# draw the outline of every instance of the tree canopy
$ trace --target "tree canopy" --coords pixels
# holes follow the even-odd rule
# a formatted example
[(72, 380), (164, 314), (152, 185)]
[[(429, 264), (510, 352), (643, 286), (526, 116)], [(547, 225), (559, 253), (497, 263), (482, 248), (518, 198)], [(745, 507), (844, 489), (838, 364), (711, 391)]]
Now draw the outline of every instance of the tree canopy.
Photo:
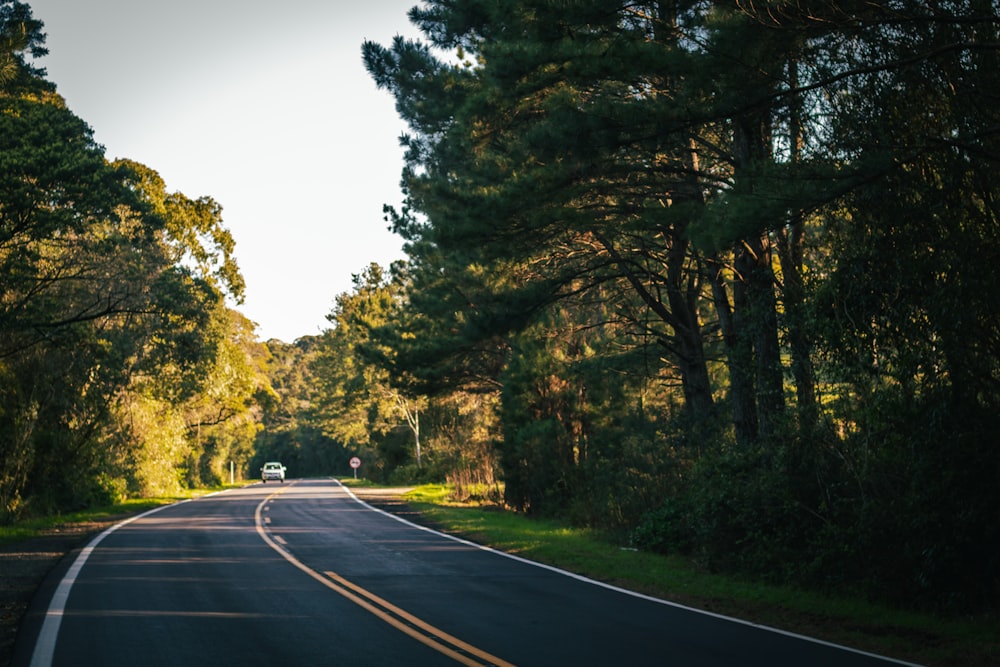
[(3, 0), (0, 4), (0, 372), (0, 521), (27, 514), (68, 509), (139, 494), (175, 492), (180, 486), (217, 482), (229, 461), (238, 460), (242, 467), (253, 452), (255, 398), (267, 382), (251, 360), (257, 345), (252, 324), (230, 309), (225, 301), (241, 302), (244, 283), (233, 257), (234, 240), (222, 222), (221, 207), (209, 197), (191, 198), (169, 191), (155, 170), (130, 160), (108, 161), (87, 123), (71, 112), (40, 69), (27, 59), (45, 55), (43, 26), (25, 3)]
[[(766, 571), (778, 559), (800, 579), (863, 579), (880, 594), (932, 600), (973, 570), (986, 579), (997, 563), (975, 546), (1000, 540), (989, 510), (998, 500), (988, 478), (1000, 471), (995, 439), (1000, 351), (997, 272), (997, 106), (998, 8), (996, 2), (768, 3), (533, 1), (503, 4), (474, 0), (429, 1), (409, 12), (427, 41), (365, 42), (361, 55), (375, 83), (390, 93), (410, 130), (403, 138), (405, 205), (386, 217), (407, 243), (405, 307), (392, 324), (371, 333), (391, 350), (395, 372), (435, 395), (475, 388), (499, 398), (496, 440), (509, 504), (530, 511), (567, 511), (589, 521), (677, 537), (656, 546), (694, 551), (719, 566)], [(642, 503), (620, 500), (666, 496), (665, 509), (645, 516)], [(611, 477), (612, 470), (629, 470), (626, 492)], [(974, 585), (961, 594), (980, 599)]]

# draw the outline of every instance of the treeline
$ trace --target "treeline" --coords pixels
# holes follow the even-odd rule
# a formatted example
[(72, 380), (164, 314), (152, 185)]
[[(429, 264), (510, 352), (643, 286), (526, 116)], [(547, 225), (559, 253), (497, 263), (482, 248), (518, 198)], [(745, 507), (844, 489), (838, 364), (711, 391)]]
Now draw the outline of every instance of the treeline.
[[(313, 406), (316, 336), (289, 343), (257, 340), (254, 324), (238, 311), (245, 284), (234, 258), (234, 239), (223, 223), (221, 205), (206, 195), (195, 199), (169, 189), (154, 169), (130, 160), (109, 161), (86, 122), (71, 112), (37, 63), (46, 55), (44, 25), (26, 2), (0, 0), (0, 522), (7, 523), (140, 497), (175, 494), (183, 490), (257, 478), (265, 460), (282, 460), (293, 477), (350, 474), (349, 458), (363, 449), (346, 449)], [(366, 465), (365, 473), (379, 477), (385, 465)]]
[(217, 484), (248, 473), (267, 404), (276, 397), (268, 378), (269, 349), (255, 339), (254, 325), (229, 306), (242, 302), (243, 280), (233, 258), (234, 241), (222, 222), (220, 205), (209, 197), (192, 198), (169, 190), (155, 170), (128, 160), (109, 162), (84, 121), (73, 114), (35, 63), (45, 54), (43, 26), (26, 3), (4, 0), (0, 1), (0, 521), (9, 522), (31, 515), (61, 512), (131, 497), (177, 493), (181, 488)]
[(386, 210), (388, 223), (405, 239), (408, 259), (386, 272), (375, 266), (356, 278), (355, 293), (341, 296), (314, 354), (316, 427), (365, 454), (369, 471), (448, 476), (462, 488), (494, 489), (511, 508), (533, 514), (557, 514), (616, 533), (643, 548), (684, 553), (711, 567), (930, 607), (995, 608), (1000, 597), (1000, 442), (1000, 223), (1000, 34), (998, 2), (615, 2), (588, 0), (503, 3), (453, 0), (427, 2), (409, 13), (425, 40), (363, 45), (364, 63), (377, 84), (391, 93), (406, 123), (403, 208)]

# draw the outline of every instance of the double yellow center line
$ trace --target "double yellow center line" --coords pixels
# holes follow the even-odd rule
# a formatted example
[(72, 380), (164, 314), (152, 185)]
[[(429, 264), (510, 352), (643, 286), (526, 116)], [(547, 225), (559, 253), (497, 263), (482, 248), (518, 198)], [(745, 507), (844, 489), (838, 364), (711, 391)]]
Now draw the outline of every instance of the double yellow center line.
[(433, 649), (464, 665), (475, 667), (490, 665), (497, 667), (515, 667), (512, 664), (467, 643), (435, 627), (363, 588), (330, 571), (320, 573), (310, 568), (294, 557), (267, 532), (262, 515), (264, 506), (273, 498), (283, 492), (284, 488), (264, 498), (255, 511), (255, 523), (257, 532), (268, 545), (293, 565), (327, 587), (374, 615), (386, 623)]

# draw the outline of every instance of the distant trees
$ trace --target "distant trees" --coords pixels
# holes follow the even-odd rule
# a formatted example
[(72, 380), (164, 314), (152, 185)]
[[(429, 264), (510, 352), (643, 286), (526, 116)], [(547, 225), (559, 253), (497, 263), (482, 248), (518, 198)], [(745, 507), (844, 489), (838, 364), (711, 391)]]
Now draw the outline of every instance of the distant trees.
[[(343, 443), (345, 447), (361, 457), (373, 477), (382, 466), (393, 467), (407, 455), (401, 451), (391, 452), (385, 445), (384, 436), (402, 424), (402, 416), (397, 414), (396, 393), (389, 387), (387, 370), (369, 362), (362, 354), (363, 347), (369, 343), (368, 329), (385, 324), (397, 308), (394, 286), (383, 276), (382, 267), (372, 264), (362, 273), (354, 276), (354, 292), (337, 295), (335, 309), (328, 316), (332, 326), (318, 341), (317, 352), (311, 367), (317, 384), (312, 395), (312, 408), (316, 425), (327, 435)], [(400, 445), (398, 437), (390, 441), (398, 451)], [(375, 454), (380, 442), (384, 445), (380, 454)]]
[[(372, 264), (362, 273), (354, 276), (354, 292), (337, 295), (335, 309), (328, 317), (332, 327), (320, 337), (310, 369), (316, 379), (310, 407), (311, 421), (326, 434), (342, 443), (347, 450), (361, 457), (367, 477), (384, 481), (410, 481), (451, 477), (463, 484), (495, 484), (493, 459), (479, 437), (466, 430), (476, 423), (467, 424), (462, 412), (472, 399), (457, 394), (431, 401), (412, 384), (408, 373), (396, 364), (396, 350), (374, 334), (390, 335), (403, 320), (408, 306), (402, 298), (401, 288), (404, 283), (401, 275)], [(424, 457), (424, 447), (429, 445), (429, 455)]]
[(528, 511), (566, 512), (582, 521), (633, 533), (651, 547), (690, 552), (717, 566), (758, 571), (815, 583), (852, 582), (877, 594), (933, 602), (946, 595), (974, 604), (986, 602), (968, 572), (990, 581), (1000, 536), (987, 510), (999, 499), (987, 478), (1000, 472), (996, 443), (1000, 319), (995, 294), (997, 233), (997, 55), (998, 6), (991, 2), (865, 4), (805, 3), (526, 2), (503, 5), (461, 0), (428, 3), (410, 12), (430, 45), (398, 39), (388, 46), (365, 43), (362, 56), (375, 82), (393, 95), (412, 132), (404, 138), (406, 206), (387, 215), (409, 252), (397, 315), (368, 333), (391, 362), (388, 380), (438, 397), (473, 391), (495, 400), (482, 405), (500, 463), (508, 504)]
[(267, 461), (277, 460), (285, 464), (291, 476), (298, 477), (345, 474), (350, 470), (348, 463), (351, 454), (341, 442), (326, 435), (318, 422), (322, 413), (313, 407), (313, 397), (317, 381), (312, 368), (317, 352), (320, 336), (305, 336), (289, 344), (275, 339), (267, 341), (263, 354), (258, 361), (269, 382), (266, 393), (259, 394), (260, 418), (260, 429), (254, 441), (254, 453), (249, 467), (251, 475), (257, 475), (261, 466)]

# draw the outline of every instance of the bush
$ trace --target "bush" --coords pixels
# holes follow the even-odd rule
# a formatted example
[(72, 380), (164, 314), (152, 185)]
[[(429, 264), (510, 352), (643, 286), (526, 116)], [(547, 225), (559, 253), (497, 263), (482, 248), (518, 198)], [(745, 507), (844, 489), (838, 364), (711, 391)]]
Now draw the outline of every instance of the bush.
[(686, 555), (691, 553), (694, 543), (694, 533), (691, 523), (692, 512), (684, 498), (669, 498), (657, 509), (649, 512), (642, 517), (632, 534), (632, 545), (640, 549), (664, 554), (673, 553)]
[(128, 500), (127, 483), (126, 479), (113, 477), (105, 473), (100, 473), (98, 477), (91, 493), (91, 504), (94, 506), (103, 506), (120, 504)]
[(438, 482), (442, 481), (441, 476), (431, 467), (427, 466), (417, 467), (416, 462), (401, 465), (393, 469), (387, 476), (387, 484), (397, 486), (405, 486)]
[(967, 406), (949, 407), (945, 397), (904, 404), (888, 401), (879, 413), (895, 417), (872, 422), (873, 428), (854, 437), (846, 445), (853, 451), (866, 451), (868, 458), (852, 508), (854, 521), (843, 534), (857, 545), (857, 561), (862, 567), (845, 572), (861, 580), (871, 597), (932, 609), (996, 609), (1000, 596), (1000, 524), (997, 520), (997, 509), (1000, 505), (1000, 453), (996, 445), (1000, 419), (990, 412)]
[(725, 448), (705, 454), (693, 467), (679, 490), (641, 518), (631, 536), (636, 546), (653, 551), (689, 554), (712, 570), (752, 575), (766, 580), (827, 590), (848, 590), (895, 605), (939, 611), (996, 610), (1000, 597), (1000, 523), (996, 520), (1000, 499), (1000, 454), (996, 445), (1000, 418), (978, 410), (948, 408), (945, 402), (901, 405), (882, 395), (882, 403), (865, 405), (870, 419), (845, 439), (818, 432), (809, 439), (789, 435), (768, 447), (751, 450)]

